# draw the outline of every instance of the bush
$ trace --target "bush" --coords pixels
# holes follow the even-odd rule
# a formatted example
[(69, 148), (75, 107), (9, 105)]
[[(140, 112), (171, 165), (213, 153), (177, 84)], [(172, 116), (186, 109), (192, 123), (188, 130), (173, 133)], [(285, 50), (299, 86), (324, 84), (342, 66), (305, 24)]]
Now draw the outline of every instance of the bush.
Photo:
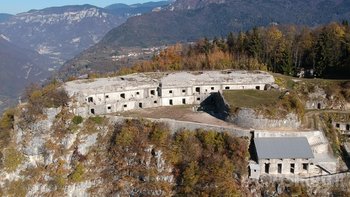
[(72, 174), (71, 173), (69, 177), (71, 181), (76, 182), (81, 182), (83, 181), (83, 177), (85, 169), (84, 168), (82, 164), (80, 163), (78, 163), (75, 169)]
[(11, 130), (13, 129), (14, 125), (14, 116), (15, 110), (13, 109), (9, 109), (3, 113), (3, 115), (0, 120), (0, 149), (1, 149), (8, 145), (11, 135)]
[(22, 154), (14, 148), (4, 149), (4, 155), (3, 164), (5, 169), (10, 172), (15, 171), (22, 162), (23, 160), (24, 159)]
[(25, 197), (27, 192), (28, 188), (27, 184), (24, 181), (20, 180), (16, 180), (18, 181), (14, 181), (10, 182), (8, 186), (7, 187), (8, 192), (8, 196)]
[(32, 117), (38, 116), (43, 113), (43, 109), (46, 108), (55, 108), (66, 105), (68, 103), (69, 99), (67, 92), (64, 89), (60, 88), (60, 84), (56, 83), (57, 82), (53, 82), (43, 87), (41, 87), (38, 85), (33, 84), (26, 88), (25, 93), (25, 97), (27, 98), (28, 102), (27, 120), (32, 121), (36, 119)]
[(72, 122), (76, 125), (78, 125), (82, 123), (83, 122), (83, 118), (80, 116), (74, 116), (74, 119), (73, 117)]

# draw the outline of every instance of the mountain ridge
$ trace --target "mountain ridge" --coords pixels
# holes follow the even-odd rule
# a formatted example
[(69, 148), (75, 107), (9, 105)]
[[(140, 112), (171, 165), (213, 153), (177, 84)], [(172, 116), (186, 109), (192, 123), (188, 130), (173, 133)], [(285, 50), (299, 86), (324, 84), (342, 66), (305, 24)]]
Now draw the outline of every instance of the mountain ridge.
[[(100, 42), (77, 56), (65, 64), (61, 70), (77, 70), (82, 74), (79, 70), (83, 70), (88, 67), (89, 72), (98, 72), (104, 69), (102, 65), (114, 65), (117, 70), (121, 65), (111, 61), (114, 54), (119, 53), (120, 48), (127, 47), (148, 47), (171, 44), (178, 42), (191, 42), (204, 37), (212, 38), (216, 37), (225, 36), (230, 32), (246, 31), (257, 26), (266, 26), (270, 24), (291, 24), (312, 26), (313, 27), (333, 21), (341, 20), (350, 16), (350, 3), (343, 0), (317, 1), (291, 0), (275, 1), (274, 0), (226, 1), (223, 4), (221, 0), (214, 1), (209, 0), (197, 5), (200, 7), (196, 9), (166, 9), (159, 12), (154, 12), (135, 17), (130, 18), (120, 26), (109, 31)], [(178, 0), (172, 5), (176, 5), (180, 2), (186, 2)], [(101, 70), (95, 68), (99, 66)]]

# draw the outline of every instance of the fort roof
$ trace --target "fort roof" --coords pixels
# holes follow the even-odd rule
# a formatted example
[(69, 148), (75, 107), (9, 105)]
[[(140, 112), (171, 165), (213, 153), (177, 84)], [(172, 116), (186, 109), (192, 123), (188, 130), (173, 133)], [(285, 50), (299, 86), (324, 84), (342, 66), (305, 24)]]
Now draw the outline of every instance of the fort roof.
[(133, 74), (129, 75), (107, 78), (89, 79), (70, 81), (65, 84), (65, 88), (69, 95), (79, 92), (85, 94), (93, 94), (106, 93), (123, 91), (144, 88), (153, 87), (157, 87), (159, 84), (158, 80), (149, 77), (143, 74)]
[(87, 94), (94, 94), (116, 92), (146, 88), (158, 87), (160, 83), (166, 88), (191, 86), (196, 85), (203, 85), (236, 84), (238, 85), (243, 84), (247, 85), (252, 84), (270, 84), (274, 82), (273, 76), (265, 72), (257, 71), (236, 71), (230, 70), (228, 71), (217, 71), (183, 72), (164, 73), (160, 72), (146, 73), (139, 73), (128, 75), (108, 78), (88, 79), (72, 81), (65, 84), (65, 87), (69, 95), (73, 95), (74, 93)]
[(248, 85), (251, 84), (270, 84), (274, 82), (273, 76), (265, 72), (257, 71), (240, 71), (228, 70), (226, 71), (212, 71), (190, 72), (180, 72), (170, 73), (161, 79), (162, 87), (177, 87), (195, 85), (202, 85), (235, 84), (239, 85), (242, 84)]
[(258, 159), (307, 159), (314, 158), (311, 148), (306, 138), (307, 137), (264, 137), (260, 138), (254, 138), (254, 142), (257, 153)]

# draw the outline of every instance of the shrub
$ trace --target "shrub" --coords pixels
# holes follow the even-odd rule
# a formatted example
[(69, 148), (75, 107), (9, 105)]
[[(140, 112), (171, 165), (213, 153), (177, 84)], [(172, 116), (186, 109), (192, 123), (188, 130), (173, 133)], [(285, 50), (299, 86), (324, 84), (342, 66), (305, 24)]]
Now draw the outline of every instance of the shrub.
[(10, 135), (11, 137), (10, 131), (13, 129), (14, 125), (14, 115), (15, 111), (14, 109), (10, 109), (6, 111), (5, 111), (2, 116), (0, 120), (0, 149), (1, 149), (7, 145), (10, 140)]
[(72, 122), (76, 125), (78, 125), (82, 123), (83, 122), (83, 118), (80, 116), (74, 116), (74, 119), (73, 117)]
[(24, 159), (22, 154), (14, 148), (4, 149), (4, 155), (3, 164), (5, 169), (10, 172), (15, 171), (22, 162), (23, 160)]
[(82, 182), (83, 180), (84, 172), (85, 170), (82, 164), (80, 163), (78, 163), (75, 169), (69, 177), (71, 181), (76, 182)]
[(16, 180), (18, 181), (13, 181), (8, 184), (7, 188), (8, 192), (8, 196), (23, 197), (25, 197), (27, 192), (28, 188), (27, 184), (24, 181), (20, 180)]

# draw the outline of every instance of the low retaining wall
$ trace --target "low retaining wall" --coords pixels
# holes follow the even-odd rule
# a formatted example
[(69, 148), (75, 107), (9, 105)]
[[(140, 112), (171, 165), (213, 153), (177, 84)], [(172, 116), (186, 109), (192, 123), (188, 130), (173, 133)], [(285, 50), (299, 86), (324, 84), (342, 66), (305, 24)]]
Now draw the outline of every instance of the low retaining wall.
[(246, 128), (261, 129), (296, 129), (300, 128), (301, 124), (301, 123), (298, 118), (295, 114), (289, 114), (283, 119), (268, 119), (264, 117), (261, 115), (257, 115), (255, 111), (252, 109), (244, 108), (246, 109), (240, 109), (237, 115), (228, 117), (227, 121), (235, 124), (239, 126), (240, 127)]
[[(228, 132), (236, 136), (241, 137), (250, 137), (251, 135), (250, 130), (243, 129), (234, 127), (225, 127), (214, 125), (199, 123), (183, 121), (179, 121), (171, 119), (157, 119), (145, 118), (143, 119), (148, 120), (154, 122), (160, 122), (164, 123), (168, 125), (170, 130), (173, 134), (180, 130), (184, 129), (193, 130), (201, 129), (208, 130), (213, 130), (219, 132)], [(126, 120), (134, 119), (136, 118), (131, 117), (111, 116), (105, 116), (109, 118), (110, 118), (111, 121), (116, 123), (120, 123)]]

